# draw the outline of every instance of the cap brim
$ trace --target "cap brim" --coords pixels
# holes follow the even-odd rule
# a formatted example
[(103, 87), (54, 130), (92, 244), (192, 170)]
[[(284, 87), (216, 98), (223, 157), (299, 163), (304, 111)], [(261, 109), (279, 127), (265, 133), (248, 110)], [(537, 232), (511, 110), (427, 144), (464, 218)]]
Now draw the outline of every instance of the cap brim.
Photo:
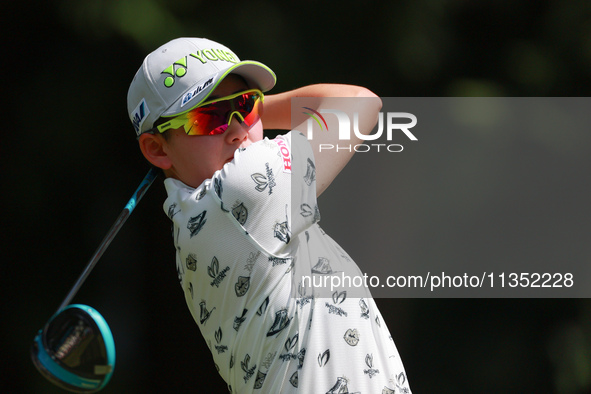
[[(234, 74), (239, 75), (244, 78), (250, 88), (257, 88), (264, 92), (271, 90), (274, 86), (276, 82), (276, 75), (271, 69), (262, 63), (248, 60), (239, 62), (226, 69), (222, 70), (215, 74), (211, 75), (214, 82), (201, 91), (191, 99), (190, 105), (184, 105), (183, 103), (186, 92), (171, 106), (167, 110), (163, 112), (161, 116), (166, 117), (175, 116), (186, 112), (198, 106), (205, 101), (217, 87), (225, 78), (228, 74)], [(189, 92), (199, 84), (195, 85), (186, 91)]]

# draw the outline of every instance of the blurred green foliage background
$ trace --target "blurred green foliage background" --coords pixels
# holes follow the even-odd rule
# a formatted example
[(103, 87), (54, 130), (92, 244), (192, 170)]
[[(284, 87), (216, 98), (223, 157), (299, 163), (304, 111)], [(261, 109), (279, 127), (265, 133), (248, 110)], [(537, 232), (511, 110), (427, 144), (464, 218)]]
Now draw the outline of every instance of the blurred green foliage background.
[[(50, 0), (41, 2), (3, 2), (4, 123), (2, 154), (3, 235), (2, 240), (2, 306), (3, 370), (0, 387), (7, 393), (60, 393), (33, 368), (28, 351), (33, 338), (60, 303), (148, 168), (141, 156), (126, 111), (126, 89), (146, 53), (177, 36), (209, 37), (232, 48), (243, 59), (256, 59), (268, 65), (279, 75), (275, 92), (322, 81), (364, 85), (383, 97), (498, 96), (588, 96), (591, 89), (591, 2), (580, 0), (441, 0), (286, 2), (269, 1), (229, 2), (142, 0)], [(591, 303), (586, 299), (380, 299), (379, 304), (400, 350), (414, 393), (591, 393)], [(198, 330), (190, 316), (177, 283), (169, 222), (161, 208), (166, 193), (159, 183), (147, 194), (75, 299), (98, 309), (112, 326), (118, 352), (115, 373), (104, 393), (135, 393), (226, 392)], [(403, 222), (412, 223), (417, 234), (424, 230), (430, 239), (458, 252), (459, 258), (476, 258), (484, 252), (464, 240), (487, 236), (485, 223), (475, 236), (474, 227), (434, 226), (433, 219), (455, 206), (450, 196), (461, 195), (466, 185), (457, 173), (468, 167), (477, 172), (468, 179), (475, 184), (488, 181), (477, 170), (504, 171), (499, 182), (516, 167), (521, 178), (510, 178), (503, 192), (508, 194), (532, 177), (538, 180), (534, 195), (516, 193), (522, 207), (534, 206), (515, 231), (523, 234), (549, 226), (544, 246), (533, 238), (531, 244), (514, 244), (515, 255), (545, 259), (550, 249), (558, 267), (562, 258), (590, 264), (588, 135), (559, 129), (555, 135), (504, 136), (505, 147), (495, 152), (502, 166), (484, 162), (470, 145), (440, 147), (451, 154), (425, 158), (419, 168), (405, 164), (404, 155), (383, 172), (417, 195), (406, 195), (400, 223), (393, 223), (392, 234), (404, 233)], [(437, 250), (404, 250), (403, 258), (442, 258)], [(324, 220), (337, 217), (342, 188), (333, 193)], [(495, 195), (477, 192), (475, 207), (495, 206)], [(464, 223), (474, 224), (491, 212), (467, 212)], [(430, 196), (434, 185), (448, 185), (442, 195)], [(501, 218), (507, 226), (519, 210)], [(477, 145), (478, 136), (468, 136), (466, 140)]]

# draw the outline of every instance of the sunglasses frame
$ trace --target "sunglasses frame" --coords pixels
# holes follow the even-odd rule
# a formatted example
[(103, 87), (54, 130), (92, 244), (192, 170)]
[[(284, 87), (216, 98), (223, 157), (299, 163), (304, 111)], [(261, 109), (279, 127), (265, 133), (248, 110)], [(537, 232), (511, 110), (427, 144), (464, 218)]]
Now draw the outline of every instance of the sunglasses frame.
[[(249, 89), (247, 90), (241, 91), (234, 94), (206, 101), (179, 114), (173, 115), (170, 120), (145, 132), (153, 134), (157, 132), (162, 133), (170, 129), (175, 129), (186, 126), (188, 119), (188, 114), (192, 111), (222, 101), (227, 101), (235, 99), (237, 97), (247, 94), (254, 94), (259, 97), (254, 101), (256, 106), (256, 101), (260, 100), (261, 104), (264, 103), (264, 95), (262, 91), (258, 89)], [(231, 122), (235, 115), (240, 118), (240, 121), (244, 122), (244, 117), (238, 110), (234, 110), (229, 115), (226, 122), (219, 125), (230, 125)], [(188, 132), (185, 128), (186, 135), (197, 135), (201, 136), (210, 134), (190, 134), (191, 128)]]

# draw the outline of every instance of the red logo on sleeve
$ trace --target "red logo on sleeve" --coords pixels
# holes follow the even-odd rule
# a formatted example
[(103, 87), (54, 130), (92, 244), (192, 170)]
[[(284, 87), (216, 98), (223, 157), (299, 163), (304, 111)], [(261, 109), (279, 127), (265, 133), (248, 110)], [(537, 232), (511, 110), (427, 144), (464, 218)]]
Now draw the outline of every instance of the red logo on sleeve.
[(289, 148), (288, 148), (286, 143), (283, 138), (278, 137), (273, 140), (278, 144), (283, 162), (283, 172), (287, 173), (291, 173), (291, 156)]

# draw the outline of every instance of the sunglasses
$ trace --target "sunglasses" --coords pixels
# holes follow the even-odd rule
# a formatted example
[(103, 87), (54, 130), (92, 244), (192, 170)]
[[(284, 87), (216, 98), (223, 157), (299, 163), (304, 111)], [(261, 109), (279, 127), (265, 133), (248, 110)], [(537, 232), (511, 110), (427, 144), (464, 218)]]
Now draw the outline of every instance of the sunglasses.
[(257, 89), (245, 91), (208, 101), (184, 113), (177, 115), (168, 121), (146, 132), (154, 133), (157, 131), (162, 133), (170, 129), (175, 129), (183, 127), (187, 135), (215, 135), (222, 134), (227, 130), (233, 118), (237, 118), (248, 127), (256, 123), (260, 118), (264, 96), (262, 92)]

